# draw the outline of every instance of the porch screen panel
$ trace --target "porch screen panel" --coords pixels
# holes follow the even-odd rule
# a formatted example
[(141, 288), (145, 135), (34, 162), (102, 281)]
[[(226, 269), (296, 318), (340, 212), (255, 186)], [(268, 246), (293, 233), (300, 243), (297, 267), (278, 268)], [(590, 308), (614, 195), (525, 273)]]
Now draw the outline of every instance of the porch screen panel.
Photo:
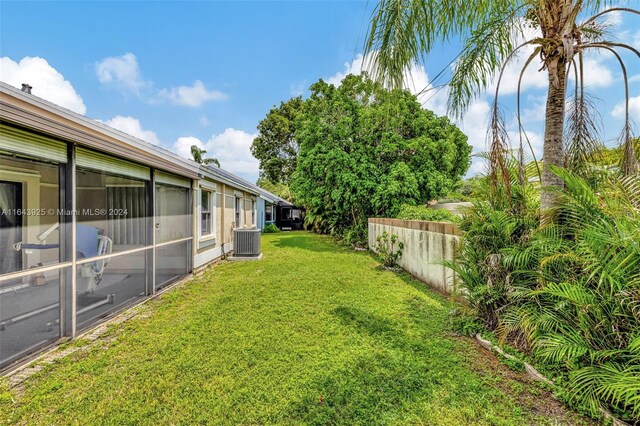
[[(108, 205), (112, 207), (108, 213), (107, 218), (107, 233), (113, 236), (113, 244), (132, 245), (146, 245), (145, 236), (139, 232), (139, 228), (143, 221), (147, 219), (146, 188), (143, 186), (132, 186), (128, 187), (120, 186), (106, 187), (107, 195)], [(127, 211), (126, 215), (118, 214)]]
[(148, 273), (148, 254), (153, 249), (149, 248), (144, 250), (126, 254), (115, 255), (109, 258), (96, 261), (81, 260), (77, 269), (76, 278), (77, 291), (76, 300), (77, 324), (78, 330), (85, 328), (100, 319), (146, 296)]
[(192, 221), (190, 195), (190, 189), (188, 188), (162, 184), (156, 184), (156, 194), (155, 198), (156, 206), (155, 216), (156, 244), (164, 243), (192, 237)]
[(190, 271), (191, 248), (192, 241), (188, 240), (158, 247), (156, 250), (156, 290), (160, 289), (189, 273)]
[[(159, 289), (187, 274), (191, 271), (192, 249), (193, 224), (191, 197), (190, 181), (178, 177), (172, 178), (168, 175), (156, 175), (155, 216), (156, 244), (162, 244), (155, 249), (155, 289)], [(172, 183), (158, 183), (158, 181)]]
[(57, 269), (36, 272), (17, 278), (9, 279), (0, 277), (0, 368), (5, 366), (39, 349), (60, 337), (60, 287), (64, 282), (70, 267), (61, 267)]
[(60, 193), (59, 181), (60, 165), (33, 159), (26, 159), (0, 154), (0, 275), (11, 273), (33, 268), (49, 266), (60, 262), (60, 213), (59, 209)]
[[(77, 189), (77, 222), (79, 226), (76, 234), (79, 239), (83, 239), (83, 244), (89, 244), (89, 233), (98, 233), (94, 238), (104, 237), (109, 238), (111, 245), (111, 252), (116, 253), (151, 245), (147, 231), (150, 225), (149, 213), (146, 208), (147, 200), (147, 183), (141, 180), (121, 176), (98, 170), (91, 170), (78, 167), (76, 177)], [(81, 257), (91, 257), (109, 253), (98, 253), (99, 245), (88, 247), (87, 253), (82, 253)]]
[[(59, 224), (61, 219), (59, 209), (60, 193), (59, 177), (64, 166), (52, 162), (50, 158), (35, 159), (35, 155), (48, 151), (42, 145), (32, 141), (25, 135), (21, 145), (12, 145), (16, 150), (40, 146), (24, 156), (15, 152), (8, 154), (0, 153), (0, 368), (5, 366), (57, 339), (60, 335), (60, 290), (69, 267), (62, 264), (60, 247), (64, 236)], [(3, 133), (1, 150), (6, 153), (7, 134)]]

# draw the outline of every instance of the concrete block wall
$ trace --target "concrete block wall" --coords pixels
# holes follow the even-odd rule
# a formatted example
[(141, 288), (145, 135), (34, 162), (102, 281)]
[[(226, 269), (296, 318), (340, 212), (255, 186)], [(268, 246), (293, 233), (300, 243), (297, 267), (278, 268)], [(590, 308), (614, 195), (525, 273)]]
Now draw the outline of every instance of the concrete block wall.
[(461, 233), (456, 225), (448, 222), (435, 222), (378, 218), (370, 218), (368, 222), (368, 242), (370, 250), (375, 251), (377, 237), (386, 231), (390, 236), (394, 234), (398, 236), (398, 240), (404, 244), (403, 253), (398, 263), (401, 267), (412, 275), (436, 289), (447, 294), (453, 293), (456, 289), (455, 274), (450, 269), (439, 263), (442, 259), (453, 260), (455, 248), (459, 240)]

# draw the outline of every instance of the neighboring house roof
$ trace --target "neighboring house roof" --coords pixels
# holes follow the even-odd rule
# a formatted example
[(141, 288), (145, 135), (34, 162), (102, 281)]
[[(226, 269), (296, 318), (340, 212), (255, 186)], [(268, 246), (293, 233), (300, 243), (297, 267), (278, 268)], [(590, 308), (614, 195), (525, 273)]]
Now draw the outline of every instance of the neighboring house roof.
[[(123, 157), (148, 165), (192, 178), (208, 177), (257, 195), (262, 195), (266, 199), (273, 197), (280, 200), (280, 198), (237, 176), (221, 168), (208, 167), (182, 157), (164, 148), (150, 143), (113, 128), (99, 121), (91, 119), (36, 96), (16, 88), (4, 82), (0, 82), (0, 119), (30, 128), (59, 138)], [(34, 111), (34, 107), (38, 112), (37, 116)]]

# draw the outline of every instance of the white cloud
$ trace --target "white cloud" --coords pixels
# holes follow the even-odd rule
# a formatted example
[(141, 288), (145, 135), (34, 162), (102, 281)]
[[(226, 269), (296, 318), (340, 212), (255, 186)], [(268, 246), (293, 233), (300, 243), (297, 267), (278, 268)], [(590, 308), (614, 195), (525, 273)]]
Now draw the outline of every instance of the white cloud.
[(640, 30), (638, 30), (635, 34), (633, 44), (633, 46), (640, 46)]
[[(540, 122), (544, 120), (546, 111), (546, 95), (528, 95), (526, 99), (526, 106), (521, 110), (521, 114), (522, 122)], [(517, 126), (517, 117), (514, 117), (516, 121), (514, 125)], [(517, 112), (517, 105), (516, 110)]]
[(163, 89), (158, 92), (158, 96), (168, 100), (172, 103), (179, 105), (194, 107), (197, 107), (209, 101), (217, 101), (227, 99), (227, 95), (222, 92), (215, 90), (209, 91), (200, 80), (196, 80), (192, 86), (181, 86), (168, 89)]
[(218, 101), (227, 99), (227, 95), (220, 91), (207, 89), (202, 81), (197, 80), (190, 86), (180, 86), (169, 88), (156, 88), (151, 81), (144, 80), (136, 57), (132, 52), (116, 57), (108, 57), (96, 63), (96, 74), (101, 83), (117, 87), (127, 92), (131, 92), (149, 102), (157, 102), (161, 100), (165, 100), (177, 105), (196, 107), (210, 101)]
[(155, 132), (143, 129), (139, 120), (129, 116), (126, 117), (118, 115), (111, 119), (103, 122), (107, 125), (123, 132), (157, 146), (160, 142)]
[(490, 109), (490, 105), (487, 101), (481, 100), (475, 100), (469, 107), (461, 119), (457, 124), (462, 131), (468, 136), (468, 142), (473, 148), (473, 153), (483, 152), (487, 152), (487, 145), (488, 121)]
[(10, 85), (21, 88), (23, 83), (28, 83), (33, 87), (32, 92), (33, 94), (77, 113), (82, 114), (86, 114), (86, 107), (83, 102), (83, 100), (78, 94), (70, 82), (44, 59), (39, 57), (25, 57), (18, 63), (7, 57), (0, 57), (0, 79)]
[(231, 128), (227, 128), (221, 133), (210, 138), (205, 145), (209, 155), (213, 156), (219, 160), (222, 168), (238, 175), (252, 182), (256, 181), (258, 176), (259, 162), (252, 155), (250, 149), (253, 140), (258, 134), (250, 134), (241, 130)]
[[(446, 115), (447, 109), (447, 101), (448, 93), (446, 89), (439, 90), (433, 86), (429, 80), (428, 74), (422, 65), (415, 63), (405, 72), (403, 79), (405, 88), (415, 95), (417, 95), (418, 100), (424, 108), (431, 110), (438, 115)], [(327, 83), (338, 86), (345, 77), (350, 74), (359, 75), (364, 71), (371, 62), (373, 53), (365, 57), (359, 53), (351, 63), (348, 62), (344, 64), (344, 70), (337, 73), (326, 79)]]
[(472, 162), (465, 176), (467, 178), (487, 173), (488, 171), (488, 165), (486, 160), (482, 158), (472, 157)]
[(231, 128), (227, 128), (221, 133), (212, 135), (206, 143), (195, 137), (190, 136), (178, 138), (173, 147), (174, 151), (182, 157), (191, 159), (190, 149), (191, 145), (197, 145), (198, 147), (207, 151), (206, 157), (213, 157), (219, 160), (222, 168), (252, 182), (256, 181), (258, 177), (259, 163), (252, 155), (250, 149), (253, 139), (258, 135)]
[(96, 63), (96, 73), (100, 82), (104, 84), (114, 84), (118, 86), (129, 90), (138, 95), (143, 88), (152, 86), (150, 82), (146, 82), (142, 78), (140, 69), (138, 65), (136, 56), (130, 52), (118, 57), (108, 57)]
[(181, 137), (177, 139), (173, 146), (173, 150), (180, 156), (188, 159), (192, 159), (191, 150), (191, 146), (195, 145), (201, 149), (205, 149), (204, 143), (200, 139), (190, 136), (185, 137)]
[[(640, 117), (640, 94), (639, 96), (631, 97), (629, 99), (629, 113), (631, 117)], [(624, 118), (625, 112), (625, 102), (620, 102), (612, 109), (611, 115), (616, 118)]]
[[(621, 25), (623, 20), (622, 13), (619, 11), (612, 11), (614, 12), (609, 12), (601, 16), (599, 20), (611, 29), (615, 29)], [(601, 9), (603, 10), (606, 8), (604, 7)]]
[(210, 124), (208, 117), (204, 114), (200, 116), (199, 123), (202, 127), (208, 127)]
[[(612, 72), (607, 66), (600, 54), (596, 56), (592, 55), (590, 57), (586, 57), (583, 62), (584, 70), (584, 83), (586, 88), (601, 87), (607, 87), (611, 85), (615, 82)], [(574, 81), (575, 77), (573, 70), (571, 70), (569, 76), (569, 80)]]
[[(500, 81), (500, 95), (516, 94), (518, 90), (518, 82), (523, 68), (527, 60), (533, 53), (534, 47), (529, 44), (520, 50), (518, 55), (511, 60), (505, 68)], [(520, 88), (522, 93), (532, 89), (542, 89), (548, 87), (548, 75), (546, 71), (539, 71), (542, 65), (539, 59), (534, 59), (528, 66), (522, 77)], [(487, 93), (494, 97), (495, 90), (500, 73), (497, 73), (492, 83), (487, 86)]]
[[(533, 160), (531, 153), (532, 149), (537, 161), (542, 159), (544, 139), (542, 134), (532, 131), (527, 131), (522, 134), (522, 140), (525, 159), (526, 162)], [(512, 149), (518, 149), (520, 144), (520, 135), (516, 130), (508, 131), (508, 135)]]
[[(629, 77), (629, 82), (640, 82), (640, 74), (639, 74)], [(640, 44), (640, 41), (639, 42)]]

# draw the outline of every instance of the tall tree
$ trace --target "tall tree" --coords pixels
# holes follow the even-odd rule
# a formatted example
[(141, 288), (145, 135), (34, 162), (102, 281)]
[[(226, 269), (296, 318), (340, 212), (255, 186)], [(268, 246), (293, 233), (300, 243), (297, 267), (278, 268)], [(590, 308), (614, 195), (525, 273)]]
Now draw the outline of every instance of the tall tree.
[(403, 204), (418, 205), (448, 193), (468, 169), (471, 148), (467, 143), (467, 137), (445, 117), (438, 117), (433, 112), (423, 109), (413, 94), (403, 90), (388, 90), (364, 76), (348, 75), (338, 87), (320, 81), (311, 86), (311, 97), (305, 101), (296, 124), (296, 135), (300, 144), (297, 166), (291, 184), (297, 202), (303, 205), (307, 210), (306, 222), (316, 230), (341, 236), (351, 242), (366, 242), (367, 217), (395, 217)]
[(200, 148), (196, 145), (191, 145), (191, 151), (192, 157), (195, 162), (206, 165), (212, 164), (220, 168), (220, 163), (218, 159), (212, 157), (208, 158), (205, 158), (206, 150)]
[[(584, 155), (583, 150), (592, 146), (594, 126), (589, 111), (590, 104), (584, 92), (583, 53), (597, 48), (615, 56), (623, 72), (626, 103), (626, 117), (622, 135), (623, 156), (621, 167), (625, 174), (638, 173), (639, 165), (632, 141), (628, 102), (628, 83), (626, 69), (619, 52), (624, 49), (640, 57), (638, 49), (631, 46), (606, 40), (606, 24), (602, 21), (611, 12), (640, 14), (637, 10), (623, 7), (607, 7), (610, 2), (605, 0), (486, 0), (464, 1), (440, 0), (381, 0), (373, 14), (370, 33), (366, 42), (366, 51), (371, 59), (369, 66), (374, 78), (392, 87), (402, 87), (408, 69), (416, 61), (420, 61), (438, 42), (460, 36), (464, 47), (454, 65), (450, 86), (449, 111), (459, 117), (475, 97), (484, 90), (498, 77), (491, 117), (490, 153), (490, 172), (496, 188), (501, 178), (503, 186), (509, 187), (508, 175), (505, 171), (505, 157), (509, 151), (507, 136), (498, 104), (499, 84), (505, 67), (525, 46), (533, 46), (533, 52), (526, 60), (520, 76), (519, 87), (525, 69), (539, 57), (548, 78), (548, 91), (546, 104), (542, 180), (543, 188), (563, 186), (562, 180), (551, 171), (552, 166), (564, 166), (571, 162), (571, 157)], [(565, 116), (568, 74), (575, 74), (576, 86), (570, 114)], [(553, 205), (553, 191), (542, 190), (541, 207), (544, 211)], [(518, 122), (523, 132), (519, 112), (520, 101), (518, 92)], [(565, 136), (565, 122), (567, 118), (572, 122), (566, 129), (569, 134)]]
[(295, 169), (299, 147), (295, 134), (295, 120), (302, 106), (303, 102), (301, 97), (295, 97), (270, 110), (266, 117), (259, 123), (258, 128), (259, 133), (252, 143), (251, 150), (253, 156), (260, 161), (260, 176), (274, 184), (281, 184), (288, 185)]

